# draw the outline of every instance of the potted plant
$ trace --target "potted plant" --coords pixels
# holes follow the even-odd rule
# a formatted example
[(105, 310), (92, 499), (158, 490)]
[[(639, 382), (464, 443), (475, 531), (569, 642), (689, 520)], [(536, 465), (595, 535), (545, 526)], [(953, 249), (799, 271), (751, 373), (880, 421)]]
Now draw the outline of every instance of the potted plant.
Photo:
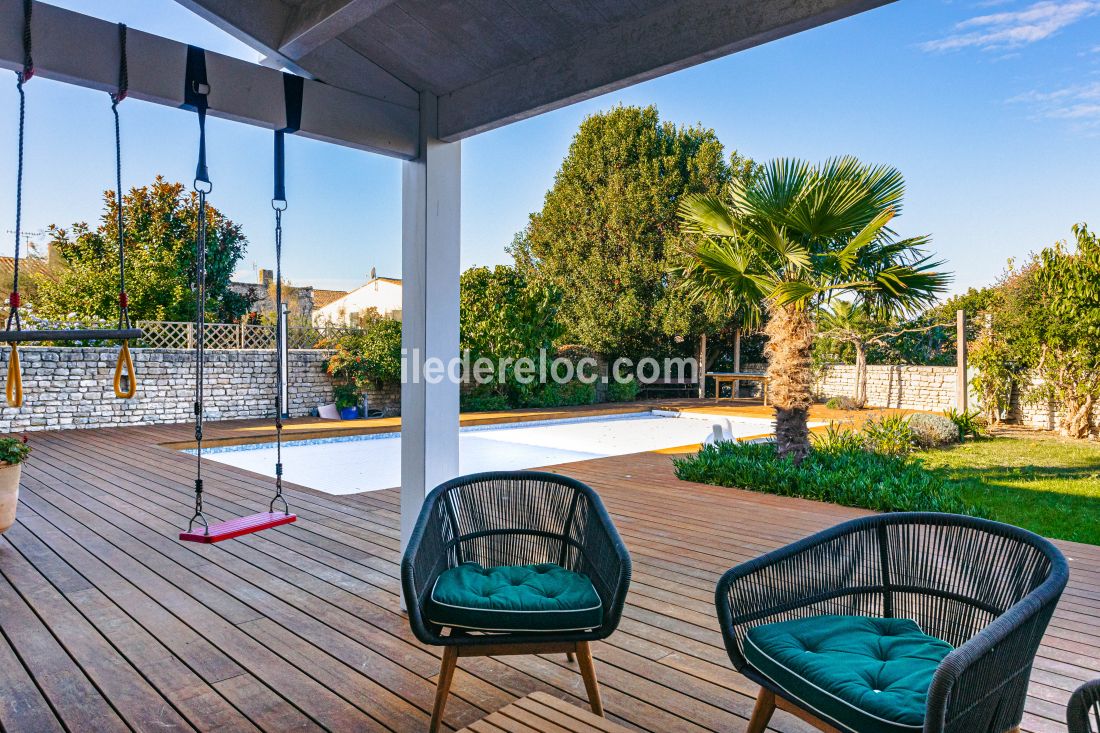
[(340, 413), (341, 419), (348, 420), (358, 418), (360, 395), (358, 390), (354, 384), (337, 385), (334, 389), (334, 397), (336, 405)]
[(18, 495), (21, 472), (21, 464), (31, 451), (25, 435), (20, 438), (0, 438), (0, 533), (4, 532), (14, 524), (18, 500)]

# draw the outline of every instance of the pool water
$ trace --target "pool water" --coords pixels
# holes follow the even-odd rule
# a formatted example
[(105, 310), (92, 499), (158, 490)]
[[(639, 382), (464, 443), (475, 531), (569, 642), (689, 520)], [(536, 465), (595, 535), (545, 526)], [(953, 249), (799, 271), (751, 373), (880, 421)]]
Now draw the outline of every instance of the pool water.
[[(483, 471), (526, 469), (584, 460), (698, 444), (711, 434), (713, 423), (729, 421), (734, 436), (743, 437), (772, 432), (771, 420), (760, 418), (738, 418), (700, 413), (654, 413), (507, 424), (463, 428), (459, 434), (460, 472), (464, 474)], [(400, 433), (387, 433), (283, 443), (284, 480), (332, 494), (347, 494), (396, 487), (400, 482)], [(260, 444), (203, 450), (205, 458), (269, 476), (274, 476), (275, 444)]]

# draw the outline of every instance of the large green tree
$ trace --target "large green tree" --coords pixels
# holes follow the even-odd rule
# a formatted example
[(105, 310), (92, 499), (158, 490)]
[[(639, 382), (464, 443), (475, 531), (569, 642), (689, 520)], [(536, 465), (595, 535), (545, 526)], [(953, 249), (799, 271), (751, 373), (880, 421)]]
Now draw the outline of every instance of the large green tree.
[(799, 462), (809, 453), (808, 411), (812, 401), (811, 353), (815, 328), (812, 315), (826, 299), (846, 293), (859, 299), (872, 317), (886, 318), (930, 304), (949, 281), (921, 251), (928, 237), (899, 239), (887, 225), (900, 210), (905, 180), (894, 168), (868, 166), (849, 156), (815, 166), (796, 160), (776, 160), (766, 165), (762, 174), (748, 181), (733, 179), (725, 197), (701, 193), (686, 197), (679, 207), (685, 230), (700, 235), (694, 258), (679, 274), (692, 297), (706, 297), (715, 292), (725, 293), (730, 302), (740, 304), (750, 320), (766, 320), (769, 390), (775, 411), (778, 454)]
[(556, 340), (561, 337), (563, 330), (559, 316), (562, 292), (551, 286), (531, 282), (514, 268), (501, 265), (491, 269), (487, 267), (473, 267), (463, 272), (460, 281), (460, 333), (461, 349), (469, 351), (471, 364), (484, 357), (497, 365), (503, 360), (511, 360), (511, 365), (505, 368), (505, 381), (486, 387), (482, 391), (506, 397), (515, 404), (524, 404), (538, 387), (534, 384), (524, 385), (514, 380), (515, 361), (526, 357), (538, 363), (540, 349), (552, 352)]
[(987, 305), (988, 320), (981, 319), (984, 328), (974, 347), (972, 360), (981, 372), (975, 382), (987, 410), (1006, 410), (1010, 386), (1020, 386), (1025, 400), (1051, 402), (1059, 414), (1058, 427), (1065, 436), (1086, 439), (1096, 428), (1094, 417), (1100, 400), (1100, 238), (1082, 224), (1073, 227), (1074, 243), (1061, 242), (1040, 251), (1021, 266), (1012, 266), (993, 291)]
[[(158, 176), (151, 185), (133, 188), (124, 198), (126, 281), (131, 319), (183, 321), (194, 319), (195, 243), (198, 216), (195, 195), (180, 183), (171, 183)], [(115, 191), (104, 193), (104, 210), (99, 224), (94, 228), (80, 221), (68, 229), (51, 226), (52, 245), (68, 266), (55, 278), (38, 278), (34, 311), (51, 319), (73, 315), (113, 320), (118, 317), (118, 285), (117, 208)], [(207, 209), (206, 278), (209, 317), (222, 321), (236, 320), (251, 307), (247, 298), (230, 290), (231, 277), (243, 255), (248, 242), (239, 226), (209, 205)]]
[[(713, 131), (697, 127), (681, 127), (660, 120), (656, 108), (620, 107), (586, 118), (574, 138), (541, 210), (531, 215), (527, 228), (517, 236), (511, 248), (518, 270), (531, 281), (555, 287), (562, 295), (560, 318), (565, 327), (565, 340), (610, 356), (646, 354), (671, 343), (675, 336), (687, 337), (723, 326), (733, 315), (719, 308), (689, 303), (670, 284), (669, 267), (683, 258), (683, 239), (675, 211), (686, 193), (719, 192), (732, 176), (723, 148)], [(738, 170), (752, 167), (735, 158)]]

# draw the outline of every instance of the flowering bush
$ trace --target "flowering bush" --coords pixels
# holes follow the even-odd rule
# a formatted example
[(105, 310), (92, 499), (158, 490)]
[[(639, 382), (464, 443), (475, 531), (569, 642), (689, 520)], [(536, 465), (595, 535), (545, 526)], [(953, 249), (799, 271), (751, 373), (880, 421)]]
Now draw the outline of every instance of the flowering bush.
[(0, 438), (0, 463), (11, 465), (15, 465), (23, 462), (32, 450), (28, 443), (27, 435), (23, 435), (19, 438)]
[(361, 392), (369, 388), (399, 382), (401, 374), (401, 322), (379, 319), (368, 323), (360, 331), (344, 333), (336, 337), (323, 339), (317, 347), (335, 350), (333, 354), (325, 363), (326, 372), (339, 384), (352, 386)]

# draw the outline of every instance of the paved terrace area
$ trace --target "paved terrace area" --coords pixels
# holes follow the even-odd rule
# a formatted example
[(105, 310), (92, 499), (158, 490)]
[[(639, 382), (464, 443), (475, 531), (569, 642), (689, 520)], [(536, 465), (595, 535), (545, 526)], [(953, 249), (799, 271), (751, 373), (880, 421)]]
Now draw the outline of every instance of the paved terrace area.
[[(426, 728), (440, 653), (416, 643), (398, 606), (398, 491), (392, 490), (340, 497), (293, 486), (287, 494), (300, 520), (294, 525), (214, 546), (180, 543), (175, 536), (190, 514), (193, 459), (162, 444), (188, 441), (191, 428), (182, 425), (37, 433), (32, 436), (35, 452), (24, 470), (19, 522), (0, 539), (0, 726), (4, 731), (221, 730), (419, 731)], [(850, 509), (677, 481), (667, 455), (647, 453), (568, 464), (554, 469), (581, 479), (600, 491), (634, 558), (635, 576), (620, 631), (594, 648), (607, 714), (630, 728), (658, 733), (743, 730), (756, 689), (731, 669), (716, 626), (711, 596), (721, 571), (761, 553), (861, 513)], [(1061, 542), (1073, 574), (1035, 665), (1024, 730), (1063, 731), (1063, 708), (1073, 687), (1100, 673), (1100, 548)], [(584, 707), (584, 689), (575, 667), (558, 656), (462, 660), (447, 710), (447, 726), (458, 729), (533, 691), (542, 691)], [(267, 505), (271, 480), (211, 462), (205, 469), (208, 512), (214, 520), (254, 512)], [(263, 432), (259, 422), (209, 425), (210, 437), (237, 440)], [(778, 731), (806, 731), (805, 724), (779, 712), (772, 723)], [(298, 421), (291, 432), (316, 431), (316, 421)]]

